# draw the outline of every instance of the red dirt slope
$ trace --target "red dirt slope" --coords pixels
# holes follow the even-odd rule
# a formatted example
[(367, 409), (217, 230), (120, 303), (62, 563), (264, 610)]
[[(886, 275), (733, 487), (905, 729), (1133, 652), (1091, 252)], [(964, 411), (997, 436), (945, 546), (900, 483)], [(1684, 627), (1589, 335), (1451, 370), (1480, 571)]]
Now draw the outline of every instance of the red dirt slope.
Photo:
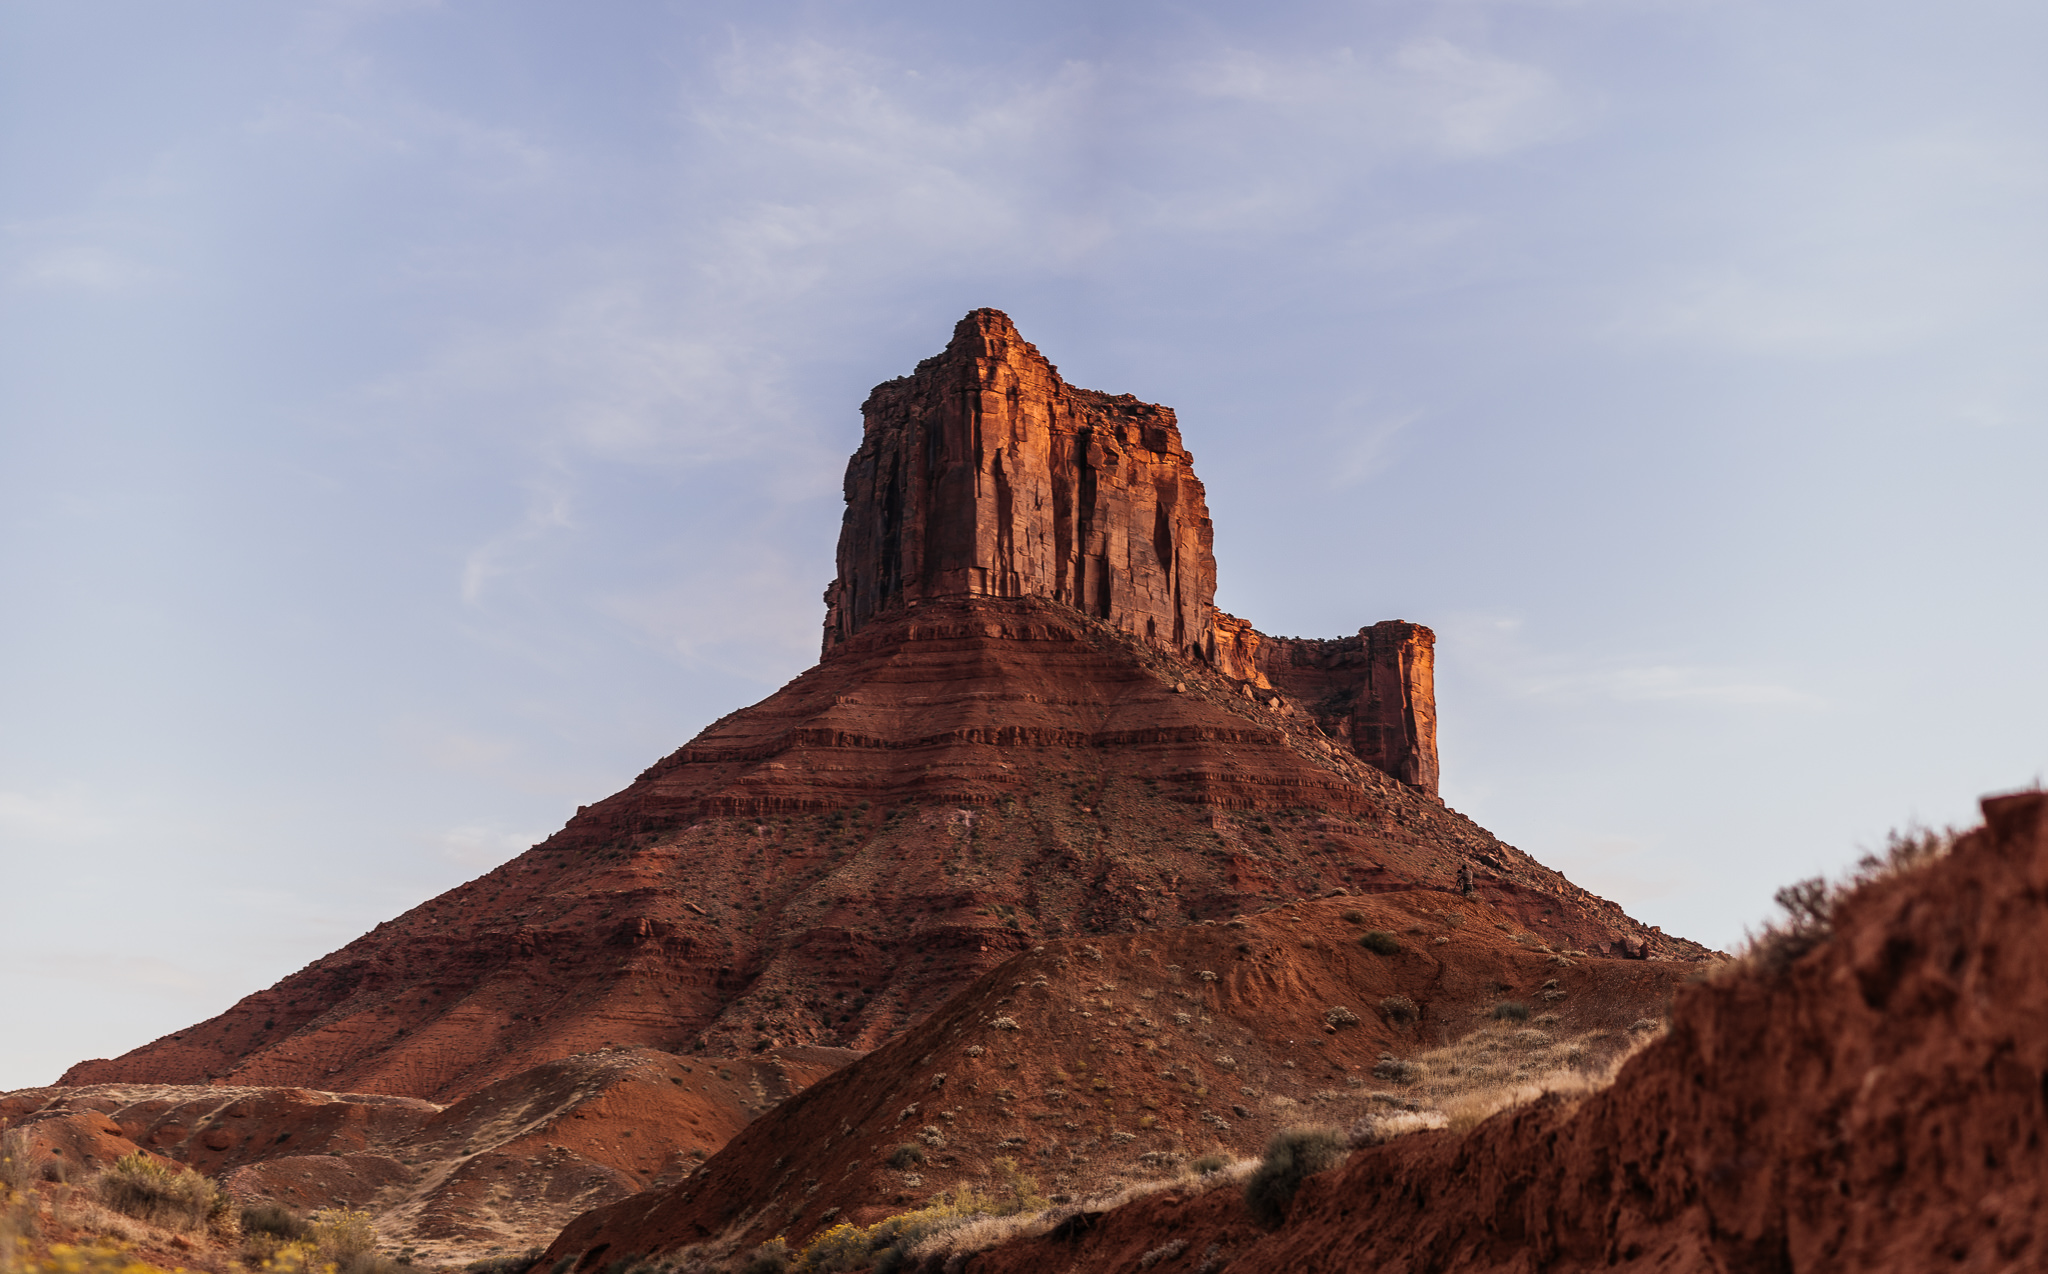
[(219, 1179), (240, 1200), (272, 1199), (302, 1211), (339, 1206), (369, 1209), (388, 1245), (414, 1247), (424, 1256), (459, 1260), (547, 1241), (571, 1216), (692, 1171), (765, 1108), (846, 1062), (847, 1053), (688, 1060), (644, 1050), (614, 1050), (561, 1059), (498, 1082), (447, 1107), (412, 1098), (280, 1088), (114, 1085), (20, 1090), (0, 1096), (0, 1126), (25, 1128), (37, 1159), (59, 1158), (78, 1175), (140, 1148)]
[(1837, 937), (1778, 973), (1748, 967), (1682, 991), (1669, 1035), (1630, 1061), (1611, 1088), (1581, 1103), (1547, 1102), (1483, 1124), (1466, 1137), (1426, 1132), (1354, 1154), (1344, 1168), (1306, 1182), (1285, 1224), (1270, 1235), (1253, 1226), (1236, 1191), (1148, 1199), (1108, 1215), (1074, 1242), (1043, 1238), (982, 1253), (968, 1266), (976, 1274), (1128, 1269), (1172, 1241), (1186, 1246), (1148, 1266), (1167, 1274), (1226, 1264), (1233, 1274), (1291, 1271), (1762, 1271), (2031, 1271), (2048, 1267), (2048, 794), (2028, 793), (1984, 801), (1987, 826), (1965, 838), (1946, 859), (1867, 885), (1837, 911)]
[[(871, 1221), (964, 1183), (985, 1182), (997, 1157), (1015, 1157), (1057, 1195), (1090, 1194), (1114, 1179), (1154, 1178), (1209, 1150), (1253, 1154), (1276, 1127), (1308, 1119), (1345, 1122), (1404, 1101), (1400, 1086), (1373, 1077), (1383, 1054), (1402, 1056), (1466, 1035), (1503, 999), (1518, 995), (1548, 1010), (1540, 1028), (1560, 1036), (1599, 1032), (1618, 1050), (1635, 1020), (1658, 1012), (1693, 965), (1560, 956), (1513, 941), (1506, 917), (1485, 904), (1437, 893), (1414, 891), (1298, 904), (1238, 920), (1138, 935), (1050, 943), (993, 971), (914, 1030), (767, 1114), (688, 1180), (577, 1219), (546, 1258), (578, 1257), (594, 1262), (668, 1251), (738, 1229), (747, 1246), (779, 1233), (796, 1240), (835, 1220)], [(1379, 1007), (1391, 995), (1407, 995), (1420, 1009), (1419, 1021), (1400, 1023)], [(1379, 955), (1358, 942), (1369, 929), (1398, 932), (1401, 950)], [(890, 1156), (909, 1144), (923, 1162), (891, 1167)]]
[(1553, 946), (1698, 958), (1703, 949), (1642, 926), (1457, 814), (1334, 746), (1312, 719), (1049, 601), (940, 602), (853, 635), (829, 659), (759, 705), (725, 719), (527, 854), (386, 924), (217, 1017), (115, 1059), (75, 1065), (62, 1083), (152, 1082), (290, 1085), (450, 1099), (550, 1059), (607, 1045), (744, 1051), (762, 1041), (867, 1048), (889, 1039), (1006, 957), (1049, 937), (1173, 926), (1264, 901), (1415, 886), (1451, 889), (1461, 868), (1474, 873), (1477, 893)]

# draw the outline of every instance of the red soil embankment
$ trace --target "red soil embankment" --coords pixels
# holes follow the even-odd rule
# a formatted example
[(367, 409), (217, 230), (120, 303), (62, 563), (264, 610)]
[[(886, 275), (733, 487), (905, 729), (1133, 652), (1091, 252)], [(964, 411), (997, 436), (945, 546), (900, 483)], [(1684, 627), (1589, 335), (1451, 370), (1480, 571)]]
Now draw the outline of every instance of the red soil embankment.
[(2048, 795), (2027, 793), (1984, 801), (1987, 823), (1938, 862), (1867, 885), (1837, 909), (1835, 938), (1777, 973), (1749, 967), (1683, 991), (1668, 1036), (1630, 1061), (1612, 1087), (1580, 1103), (1546, 1102), (1485, 1123), (1465, 1137), (1427, 1132), (1354, 1154), (1344, 1168), (1306, 1182), (1283, 1226), (1268, 1234), (1253, 1225), (1236, 1190), (1151, 1198), (1106, 1215), (1073, 1242), (1042, 1238), (978, 1254), (966, 1267), (977, 1274), (1133, 1269), (1146, 1254), (1184, 1240), (1185, 1247), (1148, 1265), (1164, 1274), (1226, 1266), (1234, 1274), (1292, 1271), (1758, 1271), (2016, 1271), (2048, 1268)]

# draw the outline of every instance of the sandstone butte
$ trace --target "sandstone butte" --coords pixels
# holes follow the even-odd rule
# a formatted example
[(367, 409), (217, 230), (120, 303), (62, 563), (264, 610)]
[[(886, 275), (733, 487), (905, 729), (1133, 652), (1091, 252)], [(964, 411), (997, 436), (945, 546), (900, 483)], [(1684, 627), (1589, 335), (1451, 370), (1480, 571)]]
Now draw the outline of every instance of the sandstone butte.
[[(187, 1109), (193, 1089), (239, 1089), (253, 1110), (349, 1104), (412, 1127), (370, 1097), (408, 1098), (448, 1112), (500, 1085), (530, 1088), (547, 1111), (565, 1063), (612, 1076), (572, 1085), (578, 1102), (597, 1103), (625, 1071), (596, 1065), (611, 1050), (733, 1075), (742, 1057), (780, 1069), (752, 1099), (707, 1095), (695, 1129), (652, 1114), (633, 1150), (599, 1158), (545, 1137), (508, 1151), (505, 1181), (539, 1179), (541, 1155), (577, 1154), (564, 1179), (618, 1178), (585, 1204), (658, 1183), (732, 1136), (734, 1110), (748, 1118), (848, 1059), (902, 1036), (998, 966), (1048, 944), (1095, 944), (1139, 961), (1137, 937), (1333, 896), (1400, 895), (1411, 914), (1469, 905), (1527, 944), (1660, 969), (1646, 980), (1614, 975), (1650, 999), (1704, 949), (1636, 922), (1444, 805), (1438, 792), (1432, 632), (1391, 620), (1328, 641), (1269, 637), (1214, 607), (1213, 535), (1203, 490), (1170, 408), (1071, 387), (997, 310), (963, 318), (943, 352), (872, 392), (846, 482), (847, 505), (819, 663), (763, 702), (723, 718), (523, 855), (402, 915), (213, 1018), (112, 1059), (82, 1062), (7, 1120), (83, 1110), (118, 1121), (133, 1093), (137, 1126), (163, 1154), (208, 1164), (225, 1114), (151, 1122), (153, 1109)], [(428, 1226), (417, 1178), (381, 1193), (391, 1228), (421, 1238), (451, 1231), (446, 1209)], [(1272, 1123), (1269, 1107), (1232, 1123), (1240, 1140)]]

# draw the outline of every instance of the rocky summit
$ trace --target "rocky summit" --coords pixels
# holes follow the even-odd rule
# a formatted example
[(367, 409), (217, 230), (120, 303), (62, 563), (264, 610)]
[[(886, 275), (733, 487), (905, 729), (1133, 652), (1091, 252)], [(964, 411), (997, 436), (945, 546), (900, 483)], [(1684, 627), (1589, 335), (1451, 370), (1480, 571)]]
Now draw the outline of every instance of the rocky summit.
[[(1400, 894), (1417, 917), (1452, 899), (1531, 948), (1613, 959), (1701, 959), (1705, 950), (1636, 922), (1444, 805), (1439, 796), (1432, 632), (1392, 619), (1328, 640), (1271, 637), (1216, 609), (1213, 533), (1205, 494), (1170, 408), (1069, 386), (1000, 311), (978, 309), (961, 320), (945, 350), (871, 393), (845, 485), (847, 503), (819, 663), (762, 702), (720, 720), (525, 854), (398, 917), (218, 1016), (113, 1059), (78, 1063), (64, 1086), (224, 1086), (397, 1096), (448, 1108), (484, 1091), (552, 1091), (551, 1065), (612, 1050), (706, 1059), (783, 1059), (779, 1089), (723, 1108), (756, 1113), (846, 1060), (901, 1037), (1002, 963), (1044, 945), (1128, 938), (1339, 895)], [(687, 1131), (650, 1126), (633, 1148), (632, 1173), (710, 1151), (703, 1119)]]

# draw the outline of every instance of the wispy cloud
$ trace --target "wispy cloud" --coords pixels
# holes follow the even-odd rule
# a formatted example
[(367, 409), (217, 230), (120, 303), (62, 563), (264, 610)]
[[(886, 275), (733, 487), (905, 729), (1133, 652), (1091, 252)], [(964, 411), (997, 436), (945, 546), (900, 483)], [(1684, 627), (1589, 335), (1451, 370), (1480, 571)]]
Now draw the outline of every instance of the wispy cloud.
[(23, 792), (0, 791), (0, 833), (25, 840), (73, 843), (105, 836), (114, 830), (114, 821), (95, 807), (84, 787), (70, 787), (37, 795)]
[(466, 825), (447, 829), (433, 838), (446, 858), (466, 867), (493, 867), (514, 857), (542, 839), (544, 834), (535, 834), (529, 831), (509, 831), (488, 825)]
[(71, 245), (46, 248), (28, 255), (17, 268), (17, 278), (22, 284), (44, 289), (107, 293), (123, 291), (148, 281), (153, 273), (150, 269), (115, 250), (93, 245)]
[(1494, 681), (1515, 696), (1561, 702), (1605, 702), (1621, 704), (1689, 704), (1761, 709), (1824, 708), (1827, 700), (1815, 693), (1740, 667), (1613, 655), (1566, 654), (1539, 648), (1523, 633), (1520, 621), (1509, 618), (1455, 617), (1438, 625), (1439, 636), (1457, 647), (1461, 667)]
[(530, 491), (527, 510), (518, 525), (473, 548), (465, 557), (460, 583), (461, 597), (466, 604), (475, 605), (483, 599), (486, 588), (492, 581), (514, 573), (519, 567), (521, 558), (555, 532), (572, 528), (571, 501), (567, 493), (559, 489), (535, 489)]

